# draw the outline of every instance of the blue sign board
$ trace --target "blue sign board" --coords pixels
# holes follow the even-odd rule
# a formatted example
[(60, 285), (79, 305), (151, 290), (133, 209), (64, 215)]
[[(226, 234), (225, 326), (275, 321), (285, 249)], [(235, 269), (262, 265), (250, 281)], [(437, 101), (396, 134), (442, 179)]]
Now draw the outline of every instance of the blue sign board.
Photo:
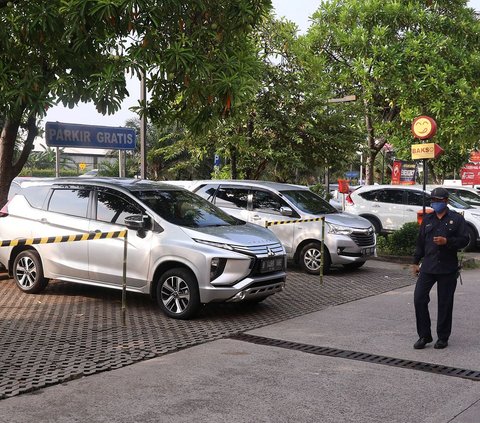
[(46, 146), (55, 147), (92, 148), (114, 150), (130, 150), (135, 148), (136, 140), (135, 130), (131, 128), (119, 127), (95, 126), (57, 122), (47, 122), (45, 128)]
[(359, 176), (359, 171), (347, 171), (349, 172), (345, 172), (345, 176), (348, 178), (358, 178)]

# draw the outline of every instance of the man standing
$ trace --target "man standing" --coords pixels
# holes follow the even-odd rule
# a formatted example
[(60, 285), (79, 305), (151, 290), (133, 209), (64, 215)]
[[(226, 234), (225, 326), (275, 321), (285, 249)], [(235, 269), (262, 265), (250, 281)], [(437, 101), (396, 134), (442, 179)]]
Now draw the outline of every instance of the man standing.
[(459, 267), (457, 255), (458, 250), (465, 247), (470, 242), (464, 217), (447, 207), (449, 192), (445, 189), (440, 187), (434, 189), (431, 193), (431, 206), (435, 212), (423, 216), (414, 256), (413, 273), (418, 276), (414, 294), (414, 301), (417, 331), (419, 338), (414, 345), (414, 349), (423, 349), (428, 343), (432, 342), (431, 324), (428, 306), (430, 299), (429, 295), (433, 285), (437, 283), (438, 308), (437, 323), (437, 331), (438, 339), (433, 347), (437, 349), (447, 348), (452, 325), (452, 317), (453, 305)]

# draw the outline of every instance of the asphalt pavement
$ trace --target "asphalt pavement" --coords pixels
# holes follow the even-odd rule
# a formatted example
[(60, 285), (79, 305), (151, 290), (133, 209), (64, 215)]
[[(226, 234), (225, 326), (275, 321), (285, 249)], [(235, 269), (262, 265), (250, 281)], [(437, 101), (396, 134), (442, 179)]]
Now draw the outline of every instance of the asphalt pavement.
[[(70, 381), (0, 401), (0, 423), (47, 422), (213, 422), (275, 422), (368, 423), (372, 422), (480, 423), (480, 345), (479, 336), (480, 292), (479, 269), (463, 270), (463, 284), (458, 286), (455, 299), (453, 329), (448, 348), (436, 351), (431, 343), (423, 350), (413, 350), (413, 344), (416, 340), (412, 285), (335, 306), (249, 331), (242, 335), (215, 340), (114, 370)], [(406, 265), (371, 260), (365, 266), (384, 269), (386, 281), (392, 269), (403, 269), (396, 277), (411, 278)], [(430, 305), (433, 326), (436, 322), (436, 293), (434, 288)]]

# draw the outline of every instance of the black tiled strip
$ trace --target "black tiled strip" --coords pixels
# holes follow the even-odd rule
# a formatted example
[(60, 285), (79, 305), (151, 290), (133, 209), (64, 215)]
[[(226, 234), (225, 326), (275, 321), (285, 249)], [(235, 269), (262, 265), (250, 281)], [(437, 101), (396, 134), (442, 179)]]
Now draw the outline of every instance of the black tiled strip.
[(270, 346), (299, 351), (311, 354), (355, 360), (365, 362), (422, 371), (456, 377), (476, 381), (480, 381), (480, 371), (464, 369), (423, 362), (402, 359), (366, 353), (312, 345), (276, 339), (241, 333), (230, 338), (260, 345)]

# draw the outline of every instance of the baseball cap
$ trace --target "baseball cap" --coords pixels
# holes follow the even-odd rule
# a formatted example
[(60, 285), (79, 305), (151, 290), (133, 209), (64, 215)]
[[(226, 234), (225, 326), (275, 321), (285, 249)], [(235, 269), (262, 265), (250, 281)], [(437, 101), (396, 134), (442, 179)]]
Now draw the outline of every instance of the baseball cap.
[(446, 199), (449, 197), (449, 193), (447, 189), (440, 187), (438, 187), (434, 189), (430, 192), (431, 197), (442, 199)]

